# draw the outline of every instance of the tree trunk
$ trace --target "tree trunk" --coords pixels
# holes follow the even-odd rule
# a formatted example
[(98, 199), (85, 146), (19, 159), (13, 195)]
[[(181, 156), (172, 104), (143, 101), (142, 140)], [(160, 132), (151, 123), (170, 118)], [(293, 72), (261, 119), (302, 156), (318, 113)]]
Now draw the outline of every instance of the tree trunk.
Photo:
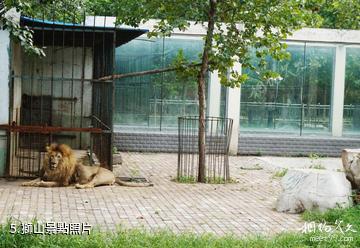
[(208, 69), (209, 59), (209, 52), (211, 51), (215, 21), (216, 5), (217, 4), (216, 0), (209, 0), (210, 6), (208, 17), (208, 26), (202, 59), (201, 68), (198, 75), (198, 87), (199, 109), (199, 117), (198, 140), (199, 157), (198, 176), (198, 182), (206, 183), (205, 170), (205, 155), (206, 150), (205, 137), (205, 113), (206, 109), (205, 102), (205, 80)]

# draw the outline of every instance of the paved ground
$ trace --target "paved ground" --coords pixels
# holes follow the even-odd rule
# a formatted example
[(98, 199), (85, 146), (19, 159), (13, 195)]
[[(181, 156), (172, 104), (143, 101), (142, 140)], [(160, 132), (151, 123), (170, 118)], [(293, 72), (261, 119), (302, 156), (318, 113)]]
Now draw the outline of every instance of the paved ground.
[[(272, 209), (273, 203), (280, 192), (279, 179), (272, 178), (275, 168), (290, 166), (300, 167), (312, 165), (310, 160), (301, 158), (253, 157), (230, 157), (231, 175), (240, 182), (226, 185), (182, 184), (172, 182), (170, 178), (176, 174), (177, 154), (157, 154), (123, 153), (123, 159), (126, 166), (115, 168), (116, 175), (142, 175), (151, 179), (155, 186), (146, 188), (130, 188), (118, 186), (106, 186), (83, 190), (77, 190), (72, 187), (64, 188), (30, 188), (20, 187), (21, 180), (13, 181), (0, 180), (0, 221), (5, 222), (10, 216), (22, 221), (30, 220), (35, 217), (39, 220), (61, 222), (88, 222), (92, 225), (97, 225), (104, 229), (114, 229), (116, 225), (120, 224), (127, 228), (136, 227), (142, 227), (153, 230), (160, 228), (170, 229), (176, 232), (191, 231), (198, 233), (210, 232), (219, 235), (230, 233), (238, 235), (262, 233), (267, 235), (280, 232), (284, 230), (298, 230), (303, 224), (298, 215), (278, 213)], [(340, 159), (319, 160), (325, 166), (333, 169), (341, 166)], [(265, 168), (261, 170), (242, 170), (241, 166), (254, 164), (260, 165)]]

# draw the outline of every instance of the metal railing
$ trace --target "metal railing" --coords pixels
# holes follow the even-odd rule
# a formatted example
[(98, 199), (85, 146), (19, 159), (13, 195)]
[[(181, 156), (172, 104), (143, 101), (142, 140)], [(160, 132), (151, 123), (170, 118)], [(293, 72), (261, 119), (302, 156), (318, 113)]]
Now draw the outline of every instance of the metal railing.
[[(232, 129), (233, 120), (228, 118), (206, 117), (205, 123), (206, 141), (205, 175), (207, 183), (227, 183), (230, 179), (229, 162), (228, 157), (230, 140)], [(178, 123), (179, 127), (178, 132), (178, 164), (177, 177), (178, 181), (196, 181), (199, 169), (198, 162), (198, 131), (199, 117), (195, 116), (188, 116), (184, 117), (178, 117)]]

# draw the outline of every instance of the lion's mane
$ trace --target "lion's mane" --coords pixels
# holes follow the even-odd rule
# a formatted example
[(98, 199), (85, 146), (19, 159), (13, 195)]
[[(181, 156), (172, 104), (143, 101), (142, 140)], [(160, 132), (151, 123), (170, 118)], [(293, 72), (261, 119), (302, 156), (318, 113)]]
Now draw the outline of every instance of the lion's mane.
[[(55, 181), (62, 185), (67, 185), (72, 182), (75, 173), (76, 167), (76, 159), (74, 153), (70, 147), (64, 144), (59, 145), (57, 144), (52, 144), (46, 147), (47, 153), (45, 156), (43, 167), (44, 173), (44, 178), (48, 181)], [(49, 167), (50, 159), (50, 155), (54, 153), (59, 153), (57, 152), (61, 153), (62, 157), (56, 169), (52, 170)]]

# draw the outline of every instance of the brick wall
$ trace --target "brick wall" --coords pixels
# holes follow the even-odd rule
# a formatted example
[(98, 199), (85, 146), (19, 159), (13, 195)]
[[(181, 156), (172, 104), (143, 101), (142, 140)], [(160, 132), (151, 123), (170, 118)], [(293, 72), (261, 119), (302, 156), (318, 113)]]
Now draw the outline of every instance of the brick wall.
[(308, 155), (311, 153), (315, 153), (327, 156), (340, 156), (342, 148), (360, 148), (360, 138), (356, 139), (350, 138), (319, 137), (304, 137), (296, 136), (292, 137), (276, 136), (270, 136), (248, 135), (244, 134), (239, 137), (238, 153), (242, 155), (280, 155), (299, 156)]
[(114, 145), (121, 151), (129, 151), (150, 152), (178, 152), (178, 134), (154, 133), (115, 133), (114, 138)]
[[(321, 155), (330, 156), (340, 156), (341, 150), (345, 148), (360, 148), (360, 138), (354, 138), (314, 137), (285, 136), (245, 134), (239, 136), (238, 154), (245, 155), (271, 155), (294, 156), (303, 156), (313, 152)], [(114, 142), (118, 149), (122, 151), (156, 152), (177, 152), (178, 139), (177, 134), (167, 133), (121, 133), (117, 132), (115, 135)]]

